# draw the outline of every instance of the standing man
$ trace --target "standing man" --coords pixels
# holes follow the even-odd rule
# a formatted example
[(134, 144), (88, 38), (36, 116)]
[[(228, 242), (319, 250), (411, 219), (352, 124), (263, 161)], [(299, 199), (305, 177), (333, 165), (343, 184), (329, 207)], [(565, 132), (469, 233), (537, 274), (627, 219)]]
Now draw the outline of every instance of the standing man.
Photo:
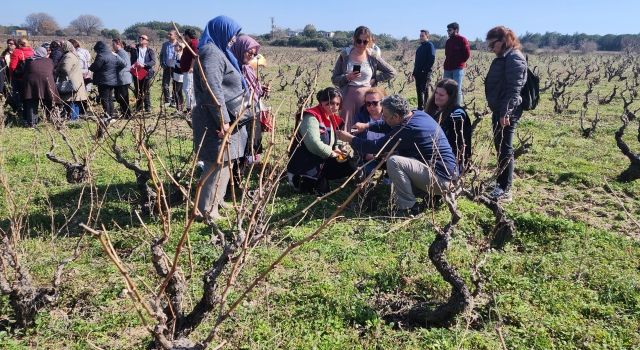
[(175, 30), (170, 30), (167, 35), (167, 41), (163, 43), (160, 54), (160, 64), (163, 71), (162, 80), (162, 88), (163, 100), (166, 106), (171, 105), (173, 96), (170, 90), (172, 78), (172, 74), (175, 66), (176, 59), (175, 46), (177, 42), (177, 35)]
[(447, 31), (449, 38), (446, 42), (445, 49), (444, 73), (443, 78), (449, 78), (455, 80), (458, 84), (458, 105), (463, 106), (462, 84), (465, 64), (470, 56), (470, 46), (468, 40), (459, 34), (459, 25), (456, 21), (447, 25)]
[(431, 80), (432, 69), (435, 59), (435, 47), (429, 40), (429, 32), (424, 29), (420, 31), (420, 44), (416, 51), (414, 63), (414, 68), (412, 74), (415, 79), (416, 86), (418, 110), (424, 110), (424, 102), (428, 100), (428, 86)]
[(147, 35), (139, 35), (139, 43), (131, 49), (131, 61), (134, 78), (134, 89), (136, 97), (136, 111), (141, 111), (143, 104), (145, 112), (151, 112), (150, 95), (150, 83), (154, 74), (154, 67), (156, 63), (156, 55), (153, 49), (148, 46), (149, 40)]

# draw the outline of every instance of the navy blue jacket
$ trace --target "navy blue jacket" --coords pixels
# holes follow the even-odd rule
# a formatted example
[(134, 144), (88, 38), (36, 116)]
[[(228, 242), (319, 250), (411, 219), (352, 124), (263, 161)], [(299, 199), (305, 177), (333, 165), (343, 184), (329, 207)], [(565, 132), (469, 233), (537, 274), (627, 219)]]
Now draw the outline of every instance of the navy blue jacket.
[[(381, 120), (369, 123), (369, 130), (375, 132), (384, 132), (385, 136), (377, 140), (368, 140), (360, 138), (353, 138), (352, 143), (353, 149), (364, 154), (368, 153), (375, 154), (384, 148), (383, 152), (387, 152), (394, 146), (398, 139), (402, 139), (396, 149), (396, 154), (405, 157), (413, 158), (431, 166), (441, 179), (450, 180), (457, 178), (458, 171), (454, 155), (443, 130), (434, 119), (423, 111), (415, 110), (411, 116), (407, 117), (402, 124), (392, 128)], [(389, 139), (392, 140), (384, 147)]]
[(434, 45), (429, 41), (425, 41), (419, 46), (416, 51), (413, 72), (414, 76), (421, 74), (431, 73), (435, 60), (435, 54), (436, 54)]
[(110, 49), (103, 41), (99, 41), (95, 44), (94, 49), (97, 55), (94, 61), (88, 69), (93, 72), (93, 83), (97, 85), (118, 86), (118, 75), (120, 70), (126, 66)]

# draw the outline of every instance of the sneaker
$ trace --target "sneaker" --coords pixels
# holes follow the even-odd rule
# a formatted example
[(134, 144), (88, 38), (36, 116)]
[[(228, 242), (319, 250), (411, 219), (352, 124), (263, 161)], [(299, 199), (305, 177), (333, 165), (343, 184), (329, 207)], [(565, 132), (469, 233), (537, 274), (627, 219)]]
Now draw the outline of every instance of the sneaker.
[(499, 187), (496, 186), (489, 194), (490, 198), (496, 201), (505, 202), (511, 202), (512, 198), (511, 192), (509, 191), (505, 191)]

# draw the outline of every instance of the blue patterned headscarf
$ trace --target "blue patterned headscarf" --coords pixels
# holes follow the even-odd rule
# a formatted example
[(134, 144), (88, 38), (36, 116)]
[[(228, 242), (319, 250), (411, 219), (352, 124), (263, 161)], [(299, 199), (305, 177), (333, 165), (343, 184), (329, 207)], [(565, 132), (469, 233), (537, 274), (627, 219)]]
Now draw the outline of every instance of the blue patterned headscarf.
[[(201, 48), (208, 43), (214, 43), (225, 55), (230, 62), (242, 77), (242, 72), (239, 63), (228, 46), (229, 42), (234, 35), (238, 35), (242, 28), (236, 21), (229, 17), (222, 15), (214, 18), (207, 23), (200, 37), (198, 48)], [(243, 87), (246, 88), (246, 83), (243, 77)]]

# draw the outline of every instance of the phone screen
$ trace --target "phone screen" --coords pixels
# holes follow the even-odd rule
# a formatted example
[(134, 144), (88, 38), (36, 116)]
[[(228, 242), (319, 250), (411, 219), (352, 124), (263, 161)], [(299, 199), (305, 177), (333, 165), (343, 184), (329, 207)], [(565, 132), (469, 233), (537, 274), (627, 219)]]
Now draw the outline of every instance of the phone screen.
[(361, 65), (354, 65), (353, 68), (353, 72), (360, 72), (361, 68)]

